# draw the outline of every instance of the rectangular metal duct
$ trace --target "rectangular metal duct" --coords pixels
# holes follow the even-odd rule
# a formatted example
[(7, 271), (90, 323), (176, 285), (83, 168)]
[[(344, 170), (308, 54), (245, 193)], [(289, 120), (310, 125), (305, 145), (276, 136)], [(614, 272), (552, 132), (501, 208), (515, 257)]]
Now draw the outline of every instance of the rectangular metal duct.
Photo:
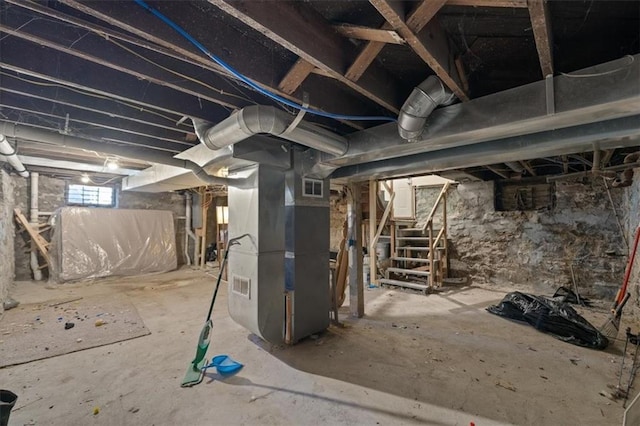
[(301, 155), (300, 151), (294, 151), (294, 167), (286, 173), (285, 188), (285, 260), (285, 287), (292, 300), (291, 340), (293, 342), (326, 329), (329, 325), (330, 296), (329, 291), (329, 234), (330, 222), (329, 199), (329, 180), (310, 179), (303, 177)]
[(228, 275), (229, 289), (228, 304), (230, 316), (238, 323), (265, 340), (274, 343), (282, 343), (284, 328), (284, 256), (285, 252), (284, 177), (283, 171), (264, 165), (255, 165), (229, 173), (231, 178), (248, 178), (247, 183), (241, 187), (230, 186), (228, 190), (229, 218), (229, 237), (232, 238), (246, 233), (250, 234), (251, 238), (242, 240), (240, 245), (236, 245), (230, 248), (228, 264)]

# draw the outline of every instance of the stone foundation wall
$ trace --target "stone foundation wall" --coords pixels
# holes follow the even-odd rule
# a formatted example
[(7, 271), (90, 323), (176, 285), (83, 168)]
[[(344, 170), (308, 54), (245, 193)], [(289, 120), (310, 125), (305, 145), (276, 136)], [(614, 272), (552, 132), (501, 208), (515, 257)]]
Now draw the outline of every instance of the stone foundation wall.
[(342, 239), (343, 224), (347, 217), (347, 197), (342, 193), (332, 192), (330, 198), (330, 251), (338, 251), (340, 242)]
[(3, 304), (9, 294), (9, 291), (14, 279), (14, 264), (12, 261), (14, 250), (14, 237), (15, 228), (13, 220), (9, 219), (13, 217), (14, 199), (14, 190), (13, 179), (5, 171), (0, 169), (0, 267), (0, 319), (4, 313)]
[[(468, 276), (471, 283), (493, 284), (517, 288), (521, 286), (543, 294), (553, 293), (558, 286), (571, 286), (571, 265), (581, 293), (596, 297), (613, 298), (620, 284), (624, 271), (626, 250), (607, 195), (601, 181), (582, 183), (570, 183), (560, 182), (556, 184), (555, 207), (545, 211), (496, 211), (494, 207), (494, 186), (492, 182), (467, 183), (455, 186), (448, 192), (448, 227), (450, 247), (450, 264), (452, 276)], [(418, 221), (428, 215), (441, 188), (416, 188), (416, 212)], [(621, 205), (624, 191), (611, 192), (616, 205)]]

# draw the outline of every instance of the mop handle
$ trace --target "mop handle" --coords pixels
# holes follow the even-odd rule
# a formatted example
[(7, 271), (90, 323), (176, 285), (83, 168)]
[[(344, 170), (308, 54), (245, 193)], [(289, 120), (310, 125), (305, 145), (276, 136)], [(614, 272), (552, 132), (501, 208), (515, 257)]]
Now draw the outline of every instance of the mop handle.
[(227, 262), (230, 247), (237, 244), (240, 244), (239, 240), (245, 237), (250, 236), (249, 234), (244, 234), (240, 236), (229, 240), (228, 239), (227, 247), (225, 251), (224, 257), (220, 269), (215, 289), (213, 296), (207, 316), (206, 321), (209, 321), (211, 317), (214, 305), (223, 274), (225, 266)]

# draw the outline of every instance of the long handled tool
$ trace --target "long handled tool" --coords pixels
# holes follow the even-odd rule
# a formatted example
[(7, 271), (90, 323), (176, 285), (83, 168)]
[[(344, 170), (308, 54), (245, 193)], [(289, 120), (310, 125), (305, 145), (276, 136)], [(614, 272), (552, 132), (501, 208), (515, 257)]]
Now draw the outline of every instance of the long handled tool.
[(203, 368), (206, 364), (205, 356), (210, 343), (210, 334), (213, 326), (211, 318), (212, 312), (224, 271), (228, 258), (230, 248), (234, 245), (240, 244), (239, 240), (250, 235), (244, 234), (228, 241), (223, 260), (221, 264), (215, 288), (205, 323), (200, 333), (195, 356), (189, 365), (185, 376), (181, 385), (183, 387), (189, 387), (200, 383), (203, 378)]
[(633, 249), (626, 268), (623, 283), (617, 294), (611, 309), (611, 313), (609, 317), (600, 329), (600, 332), (609, 339), (615, 339), (617, 336), (619, 331), (620, 319), (624, 305), (630, 296), (627, 290), (637, 251), (638, 245), (640, 238), (640, 226), (636, 230)]

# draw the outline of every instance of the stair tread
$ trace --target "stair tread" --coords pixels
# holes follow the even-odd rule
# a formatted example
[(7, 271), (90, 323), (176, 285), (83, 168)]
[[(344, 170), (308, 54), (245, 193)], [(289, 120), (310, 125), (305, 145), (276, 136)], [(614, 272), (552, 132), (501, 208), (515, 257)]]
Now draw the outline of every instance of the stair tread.
[[(397, 246), (396, 249), (410, 250), (415, 251), (428, 251), (430, 247), (420, 246)], [(440, 246), (439, 246), (434, 249), (438, 250), (444, 250), (444, 247)]]
[(422, 258), (402, 257), (391, 257), (391, 260), (397, 261), (401, 261), (418, 262), (425, 263), (429, 262), (429, 259)]
[(418, 290), (425, 290), (429, 287), (426, 285), (417, 283), (398, 280), (388, 279), (381, 279), (380, 278), (379, 283), (403, 287), (410, 288)]
[(399, 236), (395, 238), (398, 240), (402, 240), (421, 241), (428, 241), (430, 237), (426, 236)]
[(424, 276), (428, 276), (431, 274), (429, 271), (410, 269), (391, 267), (387, 268), (387, 272), (400, 273), (410, 275)]

